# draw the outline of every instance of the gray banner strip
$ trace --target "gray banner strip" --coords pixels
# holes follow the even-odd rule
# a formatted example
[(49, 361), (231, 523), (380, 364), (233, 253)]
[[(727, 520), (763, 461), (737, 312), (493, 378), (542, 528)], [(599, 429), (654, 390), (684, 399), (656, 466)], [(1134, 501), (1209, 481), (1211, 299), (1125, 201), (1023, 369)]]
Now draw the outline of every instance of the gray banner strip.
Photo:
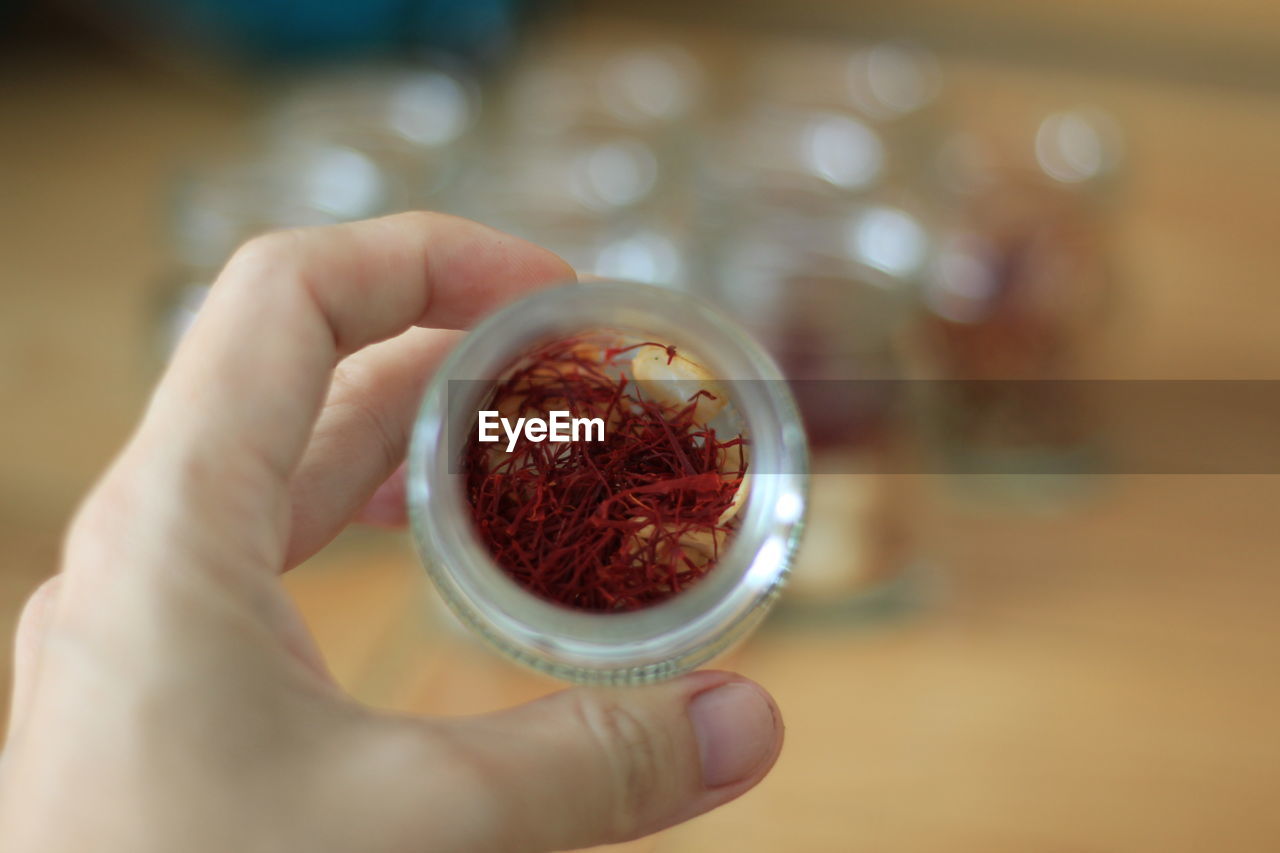
[[(861, 380), (793, 380), (787, 383), (798, 404), (814, 452), (814, 473), (993, 474), (1280, 474), (1280, 380), (1087, 380), (1073, 381)], [(459, 459), (462, 442), (474, 434), (477, 402), (487, 395), (491, 382), (450, 382), (450, 402), (470, 407), (468, 412), (451, 412), (451, 423), (471, 423), (469, 434), (449, 437)], [(717, 387), (733, 399), (737, 382), (720, 382)]]

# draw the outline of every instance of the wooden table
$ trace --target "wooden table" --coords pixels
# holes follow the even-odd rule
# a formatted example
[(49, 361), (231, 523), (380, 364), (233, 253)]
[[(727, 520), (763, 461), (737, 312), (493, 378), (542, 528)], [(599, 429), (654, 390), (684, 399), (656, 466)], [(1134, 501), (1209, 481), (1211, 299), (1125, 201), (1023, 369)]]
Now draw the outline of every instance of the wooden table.
[[(771, 623), (728, 662), (773, 689), (787, 718), (788, 744), (776, 771), (758, 790), (719, 812), (634, 846), (642, 850), (825, 850), (1073, 853), (1280, 850), (1280, 680), (1280, 511), (1280, 476), (1126, 477), (1100, 482), (1093, 498), (1040, 514), (975, 506), (932, 477), (911, 478), (922, 548), (936, 566), (939, 587), (933, 601), (906, 618), (874, 625)], [(146, 346), (150, 316), (164, 271), (161, 198), (172, 169), (195, 149), (220, 150), (239, 135), (247, 111), (239, 94), (199, 87), (100, 56), (16, 53), (0, 59), (0, 398), (4, 413), (0, 461), (0, 627), (7, 635), (23, 594), (54, 567), (58, 533), (78, 495), (128, 433), (154, 374)], [(1098, 103), (1114, 112), (1127, 130), (1129, 163), (1117, 213), (1117, 261), (1133, 310), (1111, 363), (1117, 375), (1177, 377), (1275, 376), (1280, 371), (1277, 200), (1280, 196), (1280, 102), (1263, 94), (972, 63), (951, 68), (955, 102), (976, 119), (993, 121), (1051, 104)], [(287, 579), (341, 681), (373, 704), (451, 714), (491, 709), (556, 687), (505, 663), (450, 626), (402, 539), (357, 532)]]

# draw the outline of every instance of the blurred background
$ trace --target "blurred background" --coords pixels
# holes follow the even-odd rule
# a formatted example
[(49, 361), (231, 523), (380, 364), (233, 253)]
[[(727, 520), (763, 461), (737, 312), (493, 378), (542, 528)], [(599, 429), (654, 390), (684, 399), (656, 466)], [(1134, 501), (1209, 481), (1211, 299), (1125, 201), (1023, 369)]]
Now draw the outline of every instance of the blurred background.
[[(790, 588), (765, 628), (723, 662), (773, 689), (788, 721), (787, 747), (774, 774), (741, 801), (626, 850), (1173, 851), (1280, 849), (1280, 629), (1280, 445), (1274, 380), (1280, 380), (1280, 9), (1254, 0), (1011, 3), (1007, 0), (526, 2), (511, 0), (102, 0), (0, 1), (0, 632), (7, 638), (25, 595), (56, 567), (61, 530), (79, 497), (127, 436), (166, 357), (229, 251), (254, 232), (425, 207), (471, 216), (552, 247), (582, 271), (682, 288), (718, 303), (761, 336), (794, 381), (816, 457), (811, 524)], [(369, 704), (445, 715), (491, 710), (559, 687), (483, 649), (442, 610), (404, 536), (357, 529), (286, 578), (340, 681)]]

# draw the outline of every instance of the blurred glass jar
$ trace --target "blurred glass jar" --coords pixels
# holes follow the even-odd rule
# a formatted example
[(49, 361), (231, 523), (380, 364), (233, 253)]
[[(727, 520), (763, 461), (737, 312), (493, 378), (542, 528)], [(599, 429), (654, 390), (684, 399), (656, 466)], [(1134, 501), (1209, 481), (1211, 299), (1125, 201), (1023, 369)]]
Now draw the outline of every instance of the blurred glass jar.
[(919, 114), (934, 104), (942, 89), (942, 72), (937, 58), (927, 49), (916, 43), (892, 40), (853, 44), (841, 39), (803, 39), (781, 40), (772, 38), (753, 52), (753, 66), (744, 84), (758, 97), (813, 108), (849, 108), (877, 123), (889, 123)]
[(695, 274), (691, 258), (693, 233), (691, 206), (680, 174), (642, 139), (620, 132), (582, 129), (563, 137), (540, 137), (516, 144), (506, 139), (495, 140), (489, 151), (490, 168), (472, 171), (459, 187), (461, 213), (556, 251), (582, 274), (685, 287)]
[(703, 101), (703, 72), (691, 53), (666, 39), (604, 36), (587, 40), (564, 39), (539, 42), (535, 52), (515, 63), (499, 92), (486, 149), (486, 168), (469, 173), (464, 191), (466, 214), (556, 250), (583, 274), (681, 287), (696, 279), (695, 227), (696, 129)]
[(693, 53), (673, 41), (642, 39), (576, 39), (541, 44), (513, 68), (503, 99), (503, 115), (511, 133), (528, 137), (546, 136), (557, 137), (587, 129), (625, 130), (628, 134), (647, 138), (651, 144), (662, 137), (678, 141), (684, 130), (701, 119), (706, 99), (705, 73)]
[(448, 205), (441, 197), (464, 163), (465, 143), (481, 112), (479, 88), (463, 74), (432, 67), (358, 67), (336, 69), (310, 76), (287, 87), (270, 106), (265, 124), (268, 144), (285, 152), (321, 150), (349, 152), (366, 160), (380, 175), (375, 206), (379, 213), (419, 207), (439, 209)]
[[(897, 346), (913, 302), (913, 276), (925, 267), (929, 242), (924, 224), (901, 208), (872, 204), (852, 207), (840, 204), (830, 214), (766, 206), (741, 210), (719, 245), (716, 300), (758, 337), (778, 360), (796, 397), (813, 453), (813, 481), (806, 548), (801, 552), (784, 602), (799, 612), (833, 611), (855, 618), (909, 605), (916, 595), (910, 497), (900, 485), (904, 468), (901, 411), (903, 379)], [(886, 216), (904, 233), (876, 236), (869, 256), (864, 231)]]
[(855, 197), (884, 183), (888, 154), (880, 134), (864, 119), (849, 111), (804, 109), (784, 104), (759, 102), (732, 118), (720, 132), (724, 144), (718, 148), (720, 155), (711, 166), (722, 192), (747, 195), (776, 204), (803, 207), (815, 201), (836, 197)]
[(255, 235), (275, 228), (333, 223), (372, 215), (382, 210), (388, 179), (369, 158), (351, 149), (317, 144), (286, 149), (262, 149), (241, 157), (193, 166), (178, 178), (172, 193), (169, 220), (171, 242), (177, 261), (192, 269), (217, 270), (236, 246)]
[(257, 234), (278, 228), (339, 223), (411, 208), (448, 209), (455, 206), (449, 193), (462, 167), (463, 144), (476, 120), (480, 99), (469, 79), (431, 67), (358, 68), (336, 69), (296, 82), (273, 102), (256, 147), (225, 159), (193, 165), (176, 180), (170, 200), (168, 227), (176, 269), (171, 277), (179, 282), (163, 300), (169, 306), (160, 322), (159, 347), (164, 355), (175, 345), (213, 277), (236, 247)]
[(286, 227), (333, 224), (383, 213), (390, 180), (371, 159), (352, 149), (310, 142), (287, 149), (258, 150), (244, 156), (191, 167), (174, 182), (167, 220), (170, 248), (176, 265), (161, 301), (168, 307), (160, 320), (159, 351), (166, 357), (186, 328), (214, 278), (236, 247), (259, 233)]
[(715, 131), (708, 198), (714, 224), (716, 299), (757, 334), (780, 362), (795, 392), (813, 448), (814, 472), (808, 543), (798, 562), (785, 601), (799, 614), (835, 613), (854, 619), (916, 603), (919, 559), (912, 538), (910, 495), (902, 487), (902, 444), (900, 338), (934, 248), (935, 213), (925, 199), (924, 165), (936, 141), (931, 109), (941, 78), (930, 54), (904, 45), (798, 41), (760, 45)]
[(531, 141), (520, 147), (505, 140), (498, 140), (490, 149), (489, 166), (468, 185), (470, 203), (484, 205), (498, 216), (513, 219), (523, 214), (578, 225), (621, 220), (653, 206), (663, 190), (664, 179), (656, 153), (642, 141), (624, 134), (591, 132), (562, 138)]
[(933, 55), (917, 46), (889, 42), (850, 46), (839, 42), (806, 40), (763, 44), (753, 53), (749, 72), (742, 75), (718, 130), (716, 168), (719, 184), (759, 193), (776, 203), (803, 204), (806, 195), (854, 197), (886, 187), (919, 193), (923, 186), (921, 178), (938, 135), (934, 105), (942, 79)]
[(188, 326), (218, 272), (237, 246), (260, 233), (285, 227), (331, 224), (377, 214), (382, 208), (386, 179), (373, 162), (354, 150), (317, 144), (288, 150), (261, 150), (244, 156), (189, 167), (174, 183), (169, 202), (167, 223), (174, 268), (164, 283), (156, 344), (160, 357), (166, 358)]
[(1119, 158), (1119, 135), (1107, 117), (1084, 110), (1047, 115), (1014, 146), (1008, 139), (987, 141), (971, 134), (954, 137), (942, 150), (941, 173), (950, 201), (950, 220), (921, 288), (921, 310), (915, 340), (922, 362), (936, 382), (929, 385), (931, 436), (948, 470), (957, 473), (1042, 475), (997, 480), (1019, 493), (1049, 494), (1065, 483), (1060, 476), (1094, 471), (1101, 458), (1086, 383), (1066, 381), (1088, 378), (1092, 371), (1089, 359), (1115, 298), (1115, 286), (1105, 234), (1106, 206)]

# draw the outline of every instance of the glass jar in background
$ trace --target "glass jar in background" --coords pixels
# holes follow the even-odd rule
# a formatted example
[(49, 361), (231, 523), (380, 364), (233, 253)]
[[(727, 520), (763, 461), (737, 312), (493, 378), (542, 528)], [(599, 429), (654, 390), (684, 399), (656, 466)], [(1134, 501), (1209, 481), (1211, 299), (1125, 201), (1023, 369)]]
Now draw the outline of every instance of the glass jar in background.
[(745, 87), (757, 97), (812, 108), (850, 108), (874, 123), (887, 124), (921, 114), (933, 106), (942, 90), (943, 79), (938, 59), (926, 47), (909, 41), (897, 40), (850, 42), (843, 39), (787, 39), (767, 38), (752, 51), (753, 67), (744, 81)]
[(748, 195), (759, 201), (787, 207), (804, 208), (819, 200), (855, 197), (883, 183), (888, 156), (881, 135), (862, 118), (847, 111), (806, 109), (787, 104), (758, 102), (733, 118), (722, 132), (725, 142), (719, 159), (711, 165), (722, 193)]
[[(558, 677), (593, 683), (636, 683), (671, 677), (701, 664), (746, 635), (764, 617), (786, 577), (806, 511), (807, 456), (803, 429), (786, 384), (771, 359), (747, 334), (708, 304), (679, 293), (640, 285), (601, 282), (568, 286), (541, 292), (492, 316), (465, 338), (437, 373), (426, 393), (414, 430), (407, 475), (411, 523), (421, 556), (446, 601), (461, 619), (508, 656)], [(723, 389), (749, 443), (751, 487), (740, 515), (743, 521), (717, 562), (697, 584), (661, 603), (628, 612), (584, 612), (549, 602), (514, 582), (496, 563), (477, 535), (460, 473), (462, 438), (475, 429), (487, 388), (522, 356), (549, 342), (600, 334), (626, 341), (661, 341), (697, 358)]]
[(373, 214), (380, 210), (384, 178), (373, 163), (355, 151), (315, 149), (289, 151), (255, 149), (243, 154), (190, 166), (174, 182), (166, 221), (173, 266), (163, 286), (156, 344), (161, 359), (166, 359), (192, 320), (214, 278), (235, 249), (254, 235), (285, 227), (332, 224)]
[(565, 39), (541, 43), (512, 68), (500, 97), (502, 120), (507, 132), (522, 138), (561, 138), (585, 130), (611, 130), (646, 140), (663, 158), (676, 158), (690, 151), (690, 129), (702, 120), (707, 100), (705, 73), (695, 54), (673, 40), (627, 37), (618, 39)]
[[(902, 472), (910, 469), (903, 416), (904, 378), (898, 346), (915, 297), (911, 275), (925, 266), (929, 239), (923, 225), (900, 209), (868, 204), (822, 215), (770, 207), (742, 212), (720, 247), (716, 300), (757, 336), (778, 361), (796, 397), (810, 443), (813, 462), (810, 511), (805, 547), (799, 556), (783, 604), (796, 614), (837, 614), (852, 620), (911, 608), (919, 600), (922, 565), (913, 540), (912, 499)], [(907, 224), (893, 263), (868, 264), (859, 230), (886, 210), (895, 210)], [(881, 236), (874, 241), (877, 253), (889, 251), (896, 238)]]
[(580, 132), (563, 139), (533, 139), (520, 146), (491, 147), (491, 168), (471, 172), (460, 187), (463, 214), (541, 245), (561, 254), (579, 273), (680, 287), (687, 285), (693, 272), (690, 262), (692, 229), (677, 177), (667, 172), (654, 150), (638, 138), (614, 132)]
[(413, 208), (449, 210), (458, 206), (452, 192), (464, 164), (464, 144), (476, 123), (480, 102), (476, 86), (467, 76), (430, 66), (362, 67), (338, 68), (296, 80), (272, 101), (250, 146), (232, 155), (192, 165), (173, 183), (167, 223), (175, 265), (162, 302), (158, 347), (165, 358), (185, 329), (211, 281), (236, 247), (257, 234), (280, 228), (341, 223)]
[(446, 191), (465, 164), (466, 143), (480, 116), (480, 96), (477, 84), (464, 73), (431, 66), (391, 66), (383, 67), (346, 67), (312, 74), (285, 87), (269, 106), (264, 125), (267, 146), (289, 154), (296, 152), (305, 157), (318, 149), (334, 160), (329, 170), (340, 176), (338, 157), (362, 158), (378, 176), (366, 206), (379, 213), (411, 209), (445, 209), (451, 205)]
[(948, 472), (967, 475), (965, 481), (990, 495), (1017, 498), (1051, 497), (1072, 490), (1080, 479), (1070, 475), (1096, 472), (1102, 455), (1089, 388), (1091, 350), (1099, 341), (1116, 292), (1105, 235), (1105, 206), (1119, 157), (1119, 135), (1107, 117), (1088, 110), (1049, 114), (1034, 129), (1009, 139), (987, 139), (971, 134), (958, 134), (942, 147), (941, 173), (950, 201), (949, 221), (921, 289), (921, 306), (913, 346), (933, 381), (925, 386), (932, 444)]
[[(468, 215), (557, 252), (584, 276), (605, 277), (687, 289), (696, 273), (693, 230), (684, 226), (688, 218), (683, 210), (674, 210), (660, 194), (658, 167), (647, 148), (631, 139), (553, 152), (553, 164), (539, 159), (535, 152), (525, 151), (512, 155), (504, 165), (468, 185)], [(559, 178), (544, 182), (544, 176), (557, 171)]]
[(920, 599), (922, 573), (912, 529), (911, 496), (902, 472), (910, 469), (901, 404), (904, 376), (899, 350), (903, 331), (932, 252), (936, 218), (922, 173), (936, 141), (932, 106), (941, 83), (936, 61), (925, 50), (892, 43), (857, 45), (808, 40), (760, 44), (716, 123), (708, 169), (715, 299), (759, 336), (781, 364), (796, 394), (813, 450), (814, 468), (809, 534), (784, 602), (801, 615), (836, 614), (852, 620), (911, 607)]
[(696, 223), (697, 130), (704, 98), (703, 71), (690, 52), (670, 41), (625, 38), (541, 43), (537, 55), (515, 63), (495, 96), (496, 108), (487, 126), (486, 167), (470, 173), (461, 194), (466, 200), (465, 214), (555, 250), (583, 274), (683, 287), (697, 278)]
[(929, 189), (924, 175), (939, 134), (936, 103), (942, 80), (935, 57), (919, 47), (891, 42), (854, 45), (824, 40), (768, 42), (752, 53), (749, 70), (735, 81), (720, 117), (711, 168), (717, 184), (783, 205), (804, 205), (812, 196), (855, 199), (868, 193), (886, 190), (923, 195)]
[(384, 213), (389, 179), (372, 160), (351, 149), (301, 145), (290, 149), (254, 149), (242, 155), (189, 167), (174, 184), (167, 222), (174, 267), (161, 302), (172, 307), (161, 319), (158, 345), (162, 356), (166, 357), (183, 333), (217, 274), (235, 249), (257, 234), (288, 227), (334, 224)]
[(255, 149), (217, 161), (193, 164), (176, 180), (169, 213), (169, 226), (174, 256), (180, 264), (195, 270), (218, 270), (238, 244), (259, 233), (284, 227), (329, 224), (373, 215), (382, 209), (387, 179), (371, 160), (349, 149), (331, 149), (318, 146), (298, 149)]

